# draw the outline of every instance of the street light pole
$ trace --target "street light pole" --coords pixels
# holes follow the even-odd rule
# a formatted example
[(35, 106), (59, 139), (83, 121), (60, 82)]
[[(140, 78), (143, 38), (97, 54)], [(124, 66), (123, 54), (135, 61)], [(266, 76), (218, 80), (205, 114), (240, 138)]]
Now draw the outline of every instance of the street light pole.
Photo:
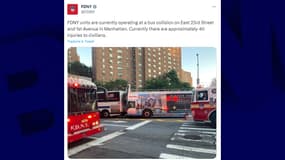
[(199, 73), (199, 54), (198, 53), (196, 54), (197, 58), (197, 88), (199, 84), (200, 84)]

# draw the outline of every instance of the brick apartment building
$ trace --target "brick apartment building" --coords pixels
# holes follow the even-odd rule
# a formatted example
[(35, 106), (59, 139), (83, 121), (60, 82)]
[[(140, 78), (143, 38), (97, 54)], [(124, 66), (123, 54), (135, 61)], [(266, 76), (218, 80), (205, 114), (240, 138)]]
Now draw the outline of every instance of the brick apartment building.
[(180, 79), (182, 82), (186, 82), (190, 84), (192, 86), (193, 86), (191, 72), (186, 72), (188, 71), (181, 70), (181, 79)]
[(106, 82), (111, 80), (122, 79), (126, 80), (130, 83), (136, 86), (136, 88), (141, 88), (147, 79), (155, 78), (160, 75), (167, 72), (172, 69), (176, 70), (179, 78), (182, 79), (181, 58), (181, 48), (161, 47), (93, 47), (92, 52), (93, 80)]
[(80, 62), (80, 57), (78, 56), (76, 47), (70, 47), (68, 50), (68, 62), (76, 62), (74, 61)]

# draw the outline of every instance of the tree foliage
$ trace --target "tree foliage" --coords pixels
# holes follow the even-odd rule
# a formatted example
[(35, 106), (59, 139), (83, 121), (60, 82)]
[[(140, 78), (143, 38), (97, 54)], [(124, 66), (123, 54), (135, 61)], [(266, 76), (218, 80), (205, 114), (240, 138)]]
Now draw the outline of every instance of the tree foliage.
[(85, 64), (75, 61), (77, 62), (72, 62), (68, 64), (68, 73), (69, 73), (77, 75), (88, 77), (92, 77), (92, 68), (85, 65)]
[(99, 86), (103, 87), (110, 91), (115, 90), (126, 90), (128, 83), (126, 80), (120, 79), (115, 79), (117, 80), (113, 80), (108, 82), (103, 83), (105, 82), (96, 81), (95, 83), (98, 87)]
[(181, 82), (178, 77), (177, 72), (174, 70), (172, 70), (156, 78), (152, 78), (152, 79), (146, 81), (144, 89), (148, 89), (165, 90), (177, 90), (175, 89), (182, 90), (190, 90), (193, 88), (189, 83), (185, 82)]

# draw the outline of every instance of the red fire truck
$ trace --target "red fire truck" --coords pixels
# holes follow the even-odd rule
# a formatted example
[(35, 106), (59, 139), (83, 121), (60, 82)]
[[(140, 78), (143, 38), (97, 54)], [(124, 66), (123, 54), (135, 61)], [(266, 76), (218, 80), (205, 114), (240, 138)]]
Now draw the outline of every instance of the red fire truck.
[(216, 88), (212, 88), (210, 87), (208, 88), (199, 88), (195, 89), (192, 103), (191, 104), (191, 108), (192, 116), (194, 121), (210, 121), (213, 127), (214, 126), (215, 128), (216, 124)]
[(100, 124), (100, 115), (96, 108), (96, 92), (97, 88), (95, 84), (88, 80), (80, 77), (70, 76), (68, 78), (68, 118), (67, 122), (68, 132), (68, 143), (70, 143), (103, 131), (103, 127)]

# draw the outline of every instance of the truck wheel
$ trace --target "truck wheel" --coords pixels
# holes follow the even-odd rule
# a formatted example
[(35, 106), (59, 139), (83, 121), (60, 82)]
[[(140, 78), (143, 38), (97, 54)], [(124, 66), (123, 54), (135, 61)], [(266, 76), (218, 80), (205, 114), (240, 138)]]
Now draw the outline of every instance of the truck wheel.
[(143, 113), (143, 117), (146, 118), (150, 118), (152, 115), (152, 111), (148, 109), (146, 110), (144, 110)]
[(110, 114), (107, 110), (103, 110), (101, 113), (102, 118), (107, 118), (111, 115)]
[(211, 121), (211, 126), (215, 128), (216, 128), (216, 111), (214, 111), (210, 116), (209, 120)]

